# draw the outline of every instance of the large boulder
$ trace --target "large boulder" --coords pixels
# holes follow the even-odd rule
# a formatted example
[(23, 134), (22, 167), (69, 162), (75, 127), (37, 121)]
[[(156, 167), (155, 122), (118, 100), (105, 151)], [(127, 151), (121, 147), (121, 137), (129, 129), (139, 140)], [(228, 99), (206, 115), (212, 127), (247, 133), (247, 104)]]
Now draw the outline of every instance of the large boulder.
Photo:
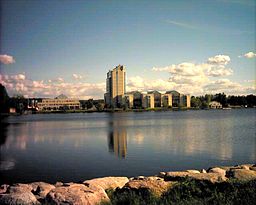
[(167, 191), (175, 182), (167, 182), (157, 177), (154, 178), (150, 177), (142, 180), (138, 180), (138, 179), (130, 181), (125, 185), (121, 191), (131, 191), (140, 192), (144, 193), (146, 191), (148, 194), (149, 192), (157, 196), (161, 196), (161, 194)]
[(218, 167), (213, 167), (215, 168), (210, 168), (208, 171), (208, 173), (215, 173), (225, 176), (226, 174), (226, 170)]
[(167, 172), (158, 172), (160, 173), (156, 176), (163, 178), (165, 177), (166, 173)]
[(4, 184), (0, 186), (0, 194), (6, 193), (7, 190), (9, 186), (10, 185)]
[(253, 167), (253, 164), (244, 164), (239, 166), (241, 167), (239, 168), (243, 169), (250, 170), (251, 167)]
[(89, 180), (84, 181), (83, 184), (88, 185), (92, 185), (102, 187), (104, 190), (111, 189), (121, 188), (130, 180), (126, 177), (104, 177), (102, 178), (97, 178)]
[(32, 194), (33, 192), (38, 199), (42, 199), (46, 197), (46, 196), (51, 190), (55, 188), (56, 187), (51, 184), (43, 182), (34, 182), (29, 184), (31, 187), (32, 185)]
[(37, 200), (35, 196), (30, 192), (25, 192), (23, 193), (17, 193), (1, 194), (0, 197), (0, 204), (3, 205), (35, 205), (40, 204)]
[(221, 174), (215, 173), (198, 173), (180, 172), (167, 172), (165, 176), (165, 181), (178, 181), (183, 180), (187, 178), (191, 178), (196, 180), (207, 181), (214, 183), (218, 182), (222, 182), (227, 180), (227, 178)]
[(87, 186), (83, 184), (78, 184), (72, 183), (72, 184), (55, 188), (50, 191), (47, 195), (45, 199), (45, 203), (48, 204), (63, 204), (90, 205), (94, 205), (98, 204), (103, 201), (109, 201), (109, 199), (103, 188), (90, 185)]
[(31, 185), (25, 184), (15, 184), (13, 185), (8, 187), (5, 193), (4, 194), (0, 194), (0, 204), (2, 205), (9, 204), (29, 205), (40, 204), (36, 197), (34, 195), (31, 191), (33, 189)]
[(196, 174), (201, 172), (197, 170), (186, 170), (186, 172), (192, 173), (196, 173)]
[(239, 180), (244, 180), (244, 181), (256, 179), (256, 171), (243, 169), (232, 169), (226, 173), (229, 178), (233, 178)]
[(253, 164), (241, 164), (243, 165), (228, 166), (220, 166), (218, 167), (227, 171), (229, 171), (235, 169), (243, 169), (250, 170), (251, 167), (253, 167)]
[(8, 187), (7, 192), (8, 193), (20, 193), (31, 192), (33, 188), (31, 185), (27, 184), (17, 183), (19, 184), (15, 184)]
[(222, 170), (228, 171), (232, 169), (236, 169), (239, 167), (235, 166), (219, 166), (219, 168), (224, 169)]

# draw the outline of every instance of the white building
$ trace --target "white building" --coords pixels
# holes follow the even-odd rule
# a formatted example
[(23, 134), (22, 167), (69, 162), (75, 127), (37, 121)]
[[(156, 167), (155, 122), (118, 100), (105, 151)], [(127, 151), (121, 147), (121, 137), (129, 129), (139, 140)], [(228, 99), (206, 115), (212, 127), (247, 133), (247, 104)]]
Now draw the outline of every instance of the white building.
[(72, 99), (68, 98), (64, 95), (61, 95), (53, 99), (43, 99), (42, 102), (38, 102), (37, 104), (39, 111), (46, 110), (52, 111), (57, 110), (75, 110), (80, 109), (80, 103), (78, 99)]
[(221, 103), (220, 103), (216, 101), (213, 101), (209, 103), (209, 108), (214, 109), (221, 109), (222, 107)]

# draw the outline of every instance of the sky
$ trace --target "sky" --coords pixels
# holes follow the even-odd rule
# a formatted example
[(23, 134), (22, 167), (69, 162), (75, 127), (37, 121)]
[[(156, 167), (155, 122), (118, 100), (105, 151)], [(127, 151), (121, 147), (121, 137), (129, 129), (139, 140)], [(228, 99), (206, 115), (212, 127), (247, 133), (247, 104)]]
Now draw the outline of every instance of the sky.
[(0, 6), (0, 83), (6, 87), (9, 96), (21, 94), (27, 97), (57, 97), (60, 93), (72, 98), (87, 99), (91, 98), (102, 99), (105, 91), (106, 72), (120, 64), (126, 66), (127, 80), (127, 91), (137, 90), (141, 91), (156, 90), (161, 91), (174, 90), (186, 94), (195, 95), (214, 94), (222, 92), (228, 95), (239, 95), (256, 94), (256, 0), (160, 0), (156, 1), (146, 0), (125, 1), (99, 0), (92, 1), (80, 0), (1, 0)]

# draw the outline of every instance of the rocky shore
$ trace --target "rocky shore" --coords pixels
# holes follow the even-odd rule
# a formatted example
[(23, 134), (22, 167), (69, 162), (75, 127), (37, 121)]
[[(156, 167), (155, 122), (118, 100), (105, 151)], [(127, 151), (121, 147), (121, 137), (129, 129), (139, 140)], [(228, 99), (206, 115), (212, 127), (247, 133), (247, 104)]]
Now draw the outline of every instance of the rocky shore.
[(21, 183), (9, 185), (5, 184), (1, 185), (0, 190), (0, 205), (10, 204), (13, 205), (19, 204), (39, 204), (86, 204), (90, 205), (99, 204), (110, 204), (112, 203), (110, 195), (117, 193), (121, 194), (128, 193), (132, 191), (143, 194), (147, 193), (151, 193), (153, 196), (160, 197), (169, 190), (172, 190), (180, 184), (187, 180), (192, 180), (206, 183), (209, 186), (223, 183), (227, 184), (235, 181), (244, 182), (256, 180), (256, 164), (243, 164), (245, 165), (212, 167), (206, 170), (193, 170), (162, 172), (154, 176), (143, 176), (133, 177), (129, 179), (126, 177), (106, 177), (87, 180), (81, 183), (73, 183), (75, 182), (66, 183), (58, 182), (54, 184), (51, 184), (43, 182), (36, 182), (25, 184), (21, 184)]

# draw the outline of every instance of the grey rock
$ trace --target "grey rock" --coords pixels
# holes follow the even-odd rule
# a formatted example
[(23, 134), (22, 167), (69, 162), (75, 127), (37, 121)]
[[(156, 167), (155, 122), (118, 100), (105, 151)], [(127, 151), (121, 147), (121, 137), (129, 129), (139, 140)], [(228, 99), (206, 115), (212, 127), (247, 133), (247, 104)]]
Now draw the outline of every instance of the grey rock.
[(68, 186), (56, 187), (56, 188), (50, 191), (47, 195), (45, 199), (45, 203), (52, 204), (73, 204), (90, 205), (94, 205), (99, 204), (103, 201), (109, 201), (109, 199), (103, 188), (96, 186), (90, 185), (86, 186), (83, 184), (75, 184), (75, 183)]
[(210, 168), (208, 171), (208, 173), (215, 173), (220, 174), (224, 176), (226, 175), (226, 170), (223, 169), (218, 167), (213, 167), (215, 168)]
[(158, 172), (160, 173), (156, 176), (163, 178), (165, 177), (166, 173), (167, 172)]
[(200, 170), (200, 173), (206, 173), (208, 172), (204, 169)]
[(166, 182), (162, 180), (153, 180), (149, 178), (145, 178), (142, 180), (136, 180), (130, 181), (120, 190), (117, 191), (122, 192), (133, 190), (132, 191), (136, 190), (136, 192), (140, 192), (141, 190), (144, 194), (145, 192), (145, 190), (154, 194), (157, 196), (159, 196), (163, 193), (167, 191), (171, 186), (175, 184), (175, 182)]
[(63, 183), (61, 182), (57, 182), (53, 185), (56, 187), (60, 187), (63, 186)]
[(256, 179), (256, 172), (252, 170), (240, 169), (231, 169), (231, 170), (227, 172), (227, 176), (230, 178), (232, 178), (245, 181), (252, 180)]
[(167, 172), (166, 176), (165, 177), (165, 181), (179, 181), (186, 178), (190, 178), (192, 179), (204, 181), (208, 181), (212, 183), (221, 182), (226, 181), (227, 179), (226, 177), (221, 174), (215, 173), (196, 173), (180, 172)]
[(103, 188), (104, 190), (108, 189), (112, 189), (121, 188), (128, 182), (129, 182), (129, 179), (126, 177), (105, 177), (101, 178), (97, 178), (89, 180), (84, 181), (83, 184), (90, 185), (98, 186)]
[(194, 174), (199, 173), (201, 172), (197, 170), (196, 170), (186, 170), (186, 172), (191, 173), (196, 173)]
[(163, 182), (163, 178), (155, 176), (149, 176), (151, 177), (147, 177), (144, 179), (151, 180), (162, 180)]
[(40, 204), (39, 201), (37, 201), (36, 197), (30, 192), (23, 192), (25, 193), (18, 192), (20, 193), (16, 193), (2, 194), (0, 196), (0, 204), (3, 205), (36, 205)]
[(28, 184), (24, 184), (18, 183), (19, 184), (15, 184), (8, 187), (7, 192), (8, 193), (20, 193), (31, 192), (33, 188), (32, 186)]
[(0, 186), (0, 194), (6, 193), (7, 190), (9, 186), (10, 185), (4, 184)]
[(56, 187), (51, 184), (43, 182), (34, 182), (29, 184), (30, 185), (31, 185), (33, 189), (32, 188), (32, 193), (34, 193), (34, 195), (38, 198), (36, 199), (41, 199), (45, 198), (48, 193), (53, 189)]

